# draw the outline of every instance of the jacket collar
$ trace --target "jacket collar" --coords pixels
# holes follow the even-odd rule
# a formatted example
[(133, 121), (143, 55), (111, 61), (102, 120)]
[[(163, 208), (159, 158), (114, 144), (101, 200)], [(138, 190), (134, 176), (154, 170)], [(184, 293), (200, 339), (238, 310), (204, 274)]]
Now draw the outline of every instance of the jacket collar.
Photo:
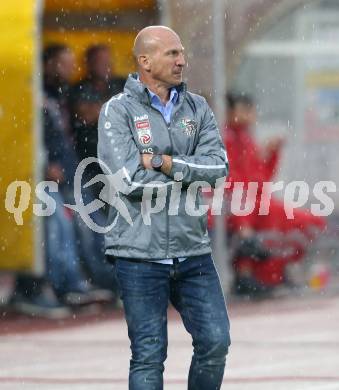
[[(129, 74), (129, 75), (124, 88), (124, 93), (131, 96), (136, 98), (141, 102), (147, 105), (151, 105), (150, 95), (146, 86), (138, 80), (138, 74), (136, 73)], [(187, 88), (186, 84), (183, 82), (176, 87), (179, 97), (178, 101), (182, 101), (186, 93)]]

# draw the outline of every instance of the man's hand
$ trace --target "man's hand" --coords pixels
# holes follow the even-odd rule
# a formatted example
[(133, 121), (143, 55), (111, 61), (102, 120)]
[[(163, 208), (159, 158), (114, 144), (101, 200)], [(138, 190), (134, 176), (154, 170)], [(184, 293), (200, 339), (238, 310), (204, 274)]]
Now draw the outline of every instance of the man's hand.
[(163, 159), (163, 164), (161, 168), (161, 170), (164, 174), (169, 175), (172, 168), (172, 156), (166, 155), (162, 155)]
[(142, 154), (141, 155), (141, 162), (144, 168), (147, 169), (152, 169), (151, 162), (151, 160), (153, 156), (153, 154), (148, 154), (144, 153)]
[[(162, 155), (163, 160), (163, 164), (161, 170), (164, 174), (169, 175), (170, 172), (172, 167), (172, 157), (168, 155)], [(151, 160), (153, 156), (153, 154), (149, 154), (143, 153), (145, 154), (141, 154), (141, 162), (144, 168), (147, 169), (153, 169), (151, 164)]]

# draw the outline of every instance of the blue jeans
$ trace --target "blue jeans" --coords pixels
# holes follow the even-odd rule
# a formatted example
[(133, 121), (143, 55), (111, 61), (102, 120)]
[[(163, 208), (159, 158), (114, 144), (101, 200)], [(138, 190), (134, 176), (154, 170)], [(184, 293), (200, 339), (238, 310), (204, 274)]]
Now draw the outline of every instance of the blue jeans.
[(46, 218), (45, 227), (46, 255), (47, 278), (56, 292), (57, 296), (61, 296), (71, 291), (76, 291), (84, 286), (85, 281), (80, 264), (76, 246), (76, 239), (74, 227), (74, 216), (66, 216), (64, 205), (63, 207), (64, 200), (61, 194), (57, 192), (56, 193), (50, 192), (49, 195), (56, 201), (56, 209), (54, 214)]
[[(89, 277), (89, 281), (98, 287), (111, 290), (116, 294), (117, 284), (115, 276), (114, 267), (105, 259), (105, 250), (104, 235), (96, 232), (86, 225), (79, 213), (76, 213), (74, 217), (74, 222), (77, 245), (77, 249), (83, 265)], [(101, 209), (90, 214), (90, 217), (94, 222), (100, 226), (106, 226), (107, 217)], [(85, 206), (96, 199), (91, 185), (89, 188), (82, 187), (82, 195)], [(68, 191), (66, 198), (70, 203), (74, 203), (74, 193)], [(86, 182), (93, 177), (86, 177)]]
[(75, 224), (77, 241), (78, 245), (77, 248), (83, 264), (89, 276), (89, 280), (98, 287), (111, 290), (115, 293), (117, 289), (114, 268), (105, 258), (104, 238), (103, 234), (92, 231), (85, 223), (78, 214), (75, 217)]
[(204, 255), (189, 258), (183, 262), (168, 265), (116, 258), (116, 274), (123, 302), (131, 345), (132, 357), (130, 363), (129, 390), (163, 390), (163, 380), (164, 362), (167, 356), (167, 309), (169, 300), (180, 314), (186, 329), (192, 336), (194, 351), (190, 368), (188, 382), (188, 390), (215, 390), (220, 389), (222, 383), (227, 353), (230, 344), (229, 321), (224, 299), (218, 276), (211, 255)]

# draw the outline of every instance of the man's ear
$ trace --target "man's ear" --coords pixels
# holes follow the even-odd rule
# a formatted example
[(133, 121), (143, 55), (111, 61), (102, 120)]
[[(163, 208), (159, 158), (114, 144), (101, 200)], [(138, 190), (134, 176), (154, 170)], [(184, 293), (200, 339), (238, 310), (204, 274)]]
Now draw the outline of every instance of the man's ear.
[(151, 68), (151, 61), (149, 56), (147, 55), (139, 55), (138, 58), (138, 63), (141, 68), (147, 72), (149, 72)]

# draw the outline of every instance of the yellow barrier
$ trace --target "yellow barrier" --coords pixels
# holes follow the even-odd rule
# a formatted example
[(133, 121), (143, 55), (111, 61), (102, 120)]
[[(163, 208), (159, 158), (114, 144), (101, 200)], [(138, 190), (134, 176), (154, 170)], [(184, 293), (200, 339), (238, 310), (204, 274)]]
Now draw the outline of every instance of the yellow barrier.
[(33, 153), (34, 148), (33, 119), (33, 77), (35, 50), (35, 40), (34, 31), (35, 25), (34, 0), (12, 0), (1, 2), (0, 8), (0, 141), (0, 222), (0, 269), (27, 269), (32, 267), (34, 260), (34, 240), (32, 212), (31, 204), (23, 215), (24, 222), (22, 226), (17, 225), (12, 214), (8, 213), (5, 208), (5, 198), (8, 185), (15, 180), (22, 180), (31, 183), (34, 176)]

